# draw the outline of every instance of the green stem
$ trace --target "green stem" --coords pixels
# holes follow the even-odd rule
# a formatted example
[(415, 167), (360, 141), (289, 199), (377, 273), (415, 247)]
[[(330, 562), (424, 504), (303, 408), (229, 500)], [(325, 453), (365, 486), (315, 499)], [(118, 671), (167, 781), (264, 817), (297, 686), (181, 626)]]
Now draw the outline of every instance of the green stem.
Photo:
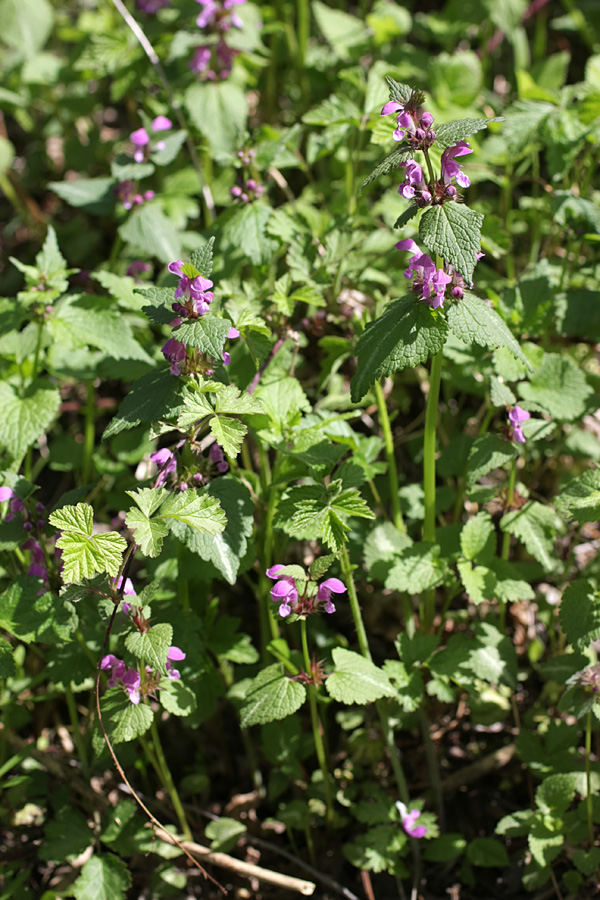
[(436, 500), (436, 462), (435, 458), (436, 448), (436, 433), (441, 376), (443, 357), (443, 352), (441, 349), (432, 360), (425, 421), (423, 474), (425, 515), (424, 520), (424, 540), (433, 543), (436, 537), (435, 512)]
[(432, 787), (438, 812), (440, 828), (443, 832), (445, 825), (445, 820), (443, 796), (443, 792), (437, 754), (431, 738), (430, 725), (428, 717), (424, 707), (422, 706), (419, 711), (420, 722), (426, 760)]
[(181, 829), (187, 840), (193, 841), (193, 836), (187, 821), (185, 813), (166, 760), (164, 755), (157, 728), (155, 719), (153, 719), (151, 727), (151, 733), (162, 782), (168, 792), (179, 822)]
[[(517, 458), (515, 457), (512, 461), (507, 491), (506, 508), (509, 512), (513, 504), (516, 478), (516, 472)], [(501, 559), (508, 562), (510, 547), (510, 533), (504, 532), (501, 554)]]
[(431, 161), (429, 157), (428, 150), (424, 149), (423, 151), (427, 166), (430, 181), (430, 185), (432, 188), (435, 182), (435, 177)]
[[(317, 687), (310, 682), (307, 686), (308, 691), (313, 735), (318, 762), (322, 773), (327, 812), (326, 818), (328, 826), (332, 826), (333, 818), (333, 795), (323, 739), (321, 731), (317, 706)], [(306, 674), (311, 678), (312, 668), (308, 647), (306, 621), (304, 616), (301, 620), (301, 637), (304, 665)]]
[(84, 455), (82, 471), (82, 485), (88, 484), (90, 480), (92, 471), (92, 459), (95, 443), (95, 391), (93, 382), (88, 382), (86, 386), (87, 392), (87, 400), (85, 408), (84, 439)]
[[(34, 356), (32, 372), (31, 373), (30, 384), (34, 384), (38, 372), (39, 358), (41, 349), (43, 330), (43, 321), (39, 321)], [(24, 466), (24, 473), (27, 480), (31, 481), (32, 467), (33, 447), (30, 446), (27, 451)]]
[(178, 574), (177, 581), (177, 590), (178, 598), (184, 611), (187, 613), (190, 609), (189, 584), (188, 580), (183, 578), (182, 573), (183, 563), (185, 551), (185, 547), (182, 542), (178, 542), (177, 551)]
[(357, 595), (352, 572), (352, 568), (346, 546), (344, 544), (340, 561), (342, 571), (349, 596), (351, 611), (357, 633), (359, 645), (362, 654), (366, 659), (371, 660), (371, 655), (368, 643), (368, 640)]
[(398, 476), (394, 448), (393, 437), (385, 398), (381, 384), (379, 380), (374, 383), (378, 409), (380, 426), (383, 433), (386, 457), (388, 465), (388, 475), (394, 524), (401, 533), (406, 533), (406, 526), (403, 519), (400, 505)]
[(586, 793), (587, 826), (588, 830), (588, 838), (590, 849), (594, 844), (593, 807), (591, 781), (591, 753), (592, 731), (592, 710), (587, 713), (586, 721), (585, 748)]

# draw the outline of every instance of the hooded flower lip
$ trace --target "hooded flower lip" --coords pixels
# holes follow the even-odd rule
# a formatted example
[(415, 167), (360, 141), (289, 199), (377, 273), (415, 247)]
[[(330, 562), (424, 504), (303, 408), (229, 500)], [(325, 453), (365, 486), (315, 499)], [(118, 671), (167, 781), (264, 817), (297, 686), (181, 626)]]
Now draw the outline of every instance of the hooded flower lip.
[(331, 593), (346, 593), (346, 587), (340, 579), (333, 577), (326, 580), (319, 585), (317, 595), (317, 600), (324, 603), (323, 608), (325, 612), (330, 614), (335, 612), (335, 606), (331, 600)]
[(509, 411), (508, 416), (509, 422), (512, 428), (512, 436), (514, 441), (520, 443), (525, 443), (526, 439), (521, 427), (521, 423), (528, 420), (530, 417), (530, 413), (517, 405)]
[(471, 183), (468, 177), (464, 173), (461, 166), (454, 159), (474, 152), (469, 147), (467, 141), (459, 141), (453, 146), (448, 148), (442, 153), (441, 164), (442, 182), (449, 187), (452, 178), (456, 179), (457, 184), (461, 187), (465, 188), (469, 187)]
[(138, 705), (140, 701), (139, 687), (141, 679), (138, 671), (134, 669), (128, 669), (123, 661), (119, 659), (112, 654), (108, 654), (101, 659), (100, 668), (104, 670), (111, 669), (111, 674), (108, 681), (108, 688), (115, 687), (120, 681), (126, 689), (133, 704)]
[(280, 603), (279, 610), (279, 614), (285, 618), (291, 613), (293, 606), (298, 602), (298, 593), (295, 579), (289, 576), (279, 574), (279, 572), (285, 568), (282, 564), (276, 564), (265, 571), (268, 577), (277, 580), (270, 593), (273, 601)]
[(428, 832), (427, 826), (422, 825), (415, 825), (421, 814), (420, 810), (416, 808), (409, 810), (405, 804), (400, 801), (396, 801), (396, 806), (400, 814), (403, 828), (408, 835), (417, 839), (425, 837)]
[(412, 239), (407, 239), (399, 242), (395, 245), (398, 250), (412, 252), (414, 255), (403, 275), (408, 279), (414, 278), (413, 286), (421, 292), (421, 297), (427, 305), (434, 309), (443, 306), (445, 290), (452, 280), (452, 276), (448, 274), (442, 269), (437, 269), (434, 262), (428, 254), (423, 254)]
[(177, 461), (174, 453), (167, 448), (163, 448), (150, 455), (150, 460), (156, 463), (160, 471), (155, 483), (155, 488), (160, 487), (165, 484), (167, 477), (177, 471)]
[(178, 662), (183, 660), (186, 658), (186, 654), (179, 648), (173, 645), (169, 648), (166, 665), (167, 677), (171, 680), (179, 680), (181, 676), (179, 671), (173, 667), (173, 661)]

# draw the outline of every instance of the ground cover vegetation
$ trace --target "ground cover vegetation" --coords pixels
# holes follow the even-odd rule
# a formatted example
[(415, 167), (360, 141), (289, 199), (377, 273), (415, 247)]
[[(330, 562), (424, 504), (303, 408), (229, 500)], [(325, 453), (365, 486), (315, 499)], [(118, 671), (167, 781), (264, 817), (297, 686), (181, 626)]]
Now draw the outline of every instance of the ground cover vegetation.
[(0, 300), (0, 899), (85, 900), (186, 897), (469, 898), (590, 898), (599, 892), (600, 486), (600, 333), (598, 140), (600, 132), (600, 8), (592, 1), (467, 0), (433, 3), (209, 0), (95, 0), (91, 3), (0, 0), (0, 204), (3, 218)]

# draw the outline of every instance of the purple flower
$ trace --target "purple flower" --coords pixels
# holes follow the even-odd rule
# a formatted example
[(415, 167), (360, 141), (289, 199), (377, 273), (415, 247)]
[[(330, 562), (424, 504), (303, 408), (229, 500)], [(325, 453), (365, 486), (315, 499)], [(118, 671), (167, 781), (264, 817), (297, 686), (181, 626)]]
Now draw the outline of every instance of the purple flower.
[(173, 661), (181, 661), (186, 658), (186, 654), (179, 648), (174, 645), (169, 648), (166, 665), (167, 675), (170, 680), (176, 680), (180, 679), (180, 672), (173, 667)]
[(200, 75), (205, 74), (209, 80), (214, 80), (216, 74), (209, 67), (211, 62), (212, 52), (211, 47), (206, 45), (196, 46), (188, 67), (195, 73)]
[(217, 10), (217, 5), (215, 0), (197, 0), (203, 8), (197, 18), (196, 23), (199, 28), (204, 28), (210, 25), (212, 25), (216, 18)]
[(298, 602), (298, 593), (295, 579), (290, 576), (278, 574), (285, 567), (281, 564), (277, 564), (266, 570), (267, 577), (277, 580), (270, 593), (273, 601), (280, 603), (278, 613), (285, 618), (291, 613), (293, 606)]
[(150, 456), (150, 460), (156, 463), (159, 469), (159, 473), (154, 486), (159, 487), (165, 483), (168, 475), (175, 473), (177, 470), (177, 461), (174, 453), (166, 448), (163, 448)]
[(104, 670), (111, 669), (111, 674), (108, 681), (108, 688), (115, 687), (120, 681), (126, 689), (133, 704), (138, 706), (140, 699), (139, 688), (141, 679), (138, 671), (134, 669), (128, 669), (123, 661), (111, 654), (102, 658), (100, 668)]
[(138, 275), (151, 270), (151, 265), (148, 263), (141, 260), (134, 260), (128, 267), (126, 271), (126, 275), (135, 279), (136, 283), (142, 283), (137, 277)]
[(396, 112), (400, 113), (404, 112), (405, 107), (404, 103), (398, 101), (390, 100), (384, 106), (379, 116), (383, 116)]
[(415, 825), (415, 823), (421, 815), (420, 810), (415, 808), (409, 811), (404, 803), (397, 801), (396, 806), (400, 814), (403, 828), (408, 835), (417, 839), (427, 836), (428, 830), (425, 825)]
[(168, 264), (168, 271), (176, 275), (180, 280), (174, 295), (175, 300), (184, 299), (189, 302), (190, 306), (189, 312), (195, 317), (201, 316), (208, 312), (210, 305), (213, 301), (215, 295), (208, 289), (213, 287), (213, 282), (207, 279), (202, 276), (198, 276), (192, 279), (185, 275), (182, 269), (184, 263), (180, 260)]
[(423, 178), (421, 166), (413, 159), (409, 159), (404, 163), (399, 166), (405, 168), (405, 180), (399, 187), (398, 192), (406, 199), (412, 199), (415, 195), (416, 188), (427, 203), (431, 200), (431, 195)]
[(331, 593), (344, 593), (346, 590), (346, 586), (338, 578), (328, 578), (318, 586), (317, 601), (324, 603), (324, 611), (330, 614), (335, 612), (335, 606), (331, 600)]
[(512, 427), (512, 434), (514, 442), (524, 443), (526, 440), (521, 427), (521, 423), (529, 419), (531, 414), (516, 404), (509, 412), (508, 417), (510, 424)]
[(464, 188), (469, 187), (471, 183), (468, 177), (462, 172), (462, 168), (455, 160), (455, 158), (472, 153), (466, 141), (458, 141), (457, 144), (443, 151), (441, 162), (441, 168), (442, 180), (445, 185), (450, 186), (451, 179), (455, 178), (457, 183)]
[[(228, 339), (234, 339), (239, 337), (240, 333), (235, 327), (231, 327), (227, 335)], [(228, 366), (231, 362), (231, 354), (227, 351), (223, 350), (222, 354), (223, 360), (224, 365)]]
[(7, 486), (2, 486), (4, 487), (0, 487), (0, 502), (4, 502), (11, 499), (15, 496), (14, 492), (11, 488)]
[(130, 140), (137, 148), (134, 153), (134, 160), (139, 163), (143, 161), (145, 156), (143, 148), (149, 144), (150, 138), (145, 128), (140, 128), (130, 134)]
[(224, 473), (228, 471), (229, 467), (227, 463), (222, 449), (219, 444), (215, 442), (211, 446), (209, 452), (209, 458), (212, 463), (216, 465), (219, 472)]
[(172, 123), (170, 119), (163, 115), (159, 115), (152, 122), (151, 126), (153, 131), (166, 131), (172, 129)]
[(423, 300), (433, 309), (443, 306), (445, 290), (447, 285), (452, 281), (452, 276), (448, 274), (442, 269), (437, 269), (434, 262), (428, 254), (422, 254), (415, 242), (409, 238), (399, 242), (395, 245), (397, 249), (415, 254), (403, 274), (407, 279), (414, 278), (413, 286), (420, 292)]
[(185, 344), (172, 337), (166, 342), (161, 351), (165, 357), (171, 364), (170, 370), (171, 374), (177, 376), (181, 375), (182, 370), (186, 360), (186, 351)]

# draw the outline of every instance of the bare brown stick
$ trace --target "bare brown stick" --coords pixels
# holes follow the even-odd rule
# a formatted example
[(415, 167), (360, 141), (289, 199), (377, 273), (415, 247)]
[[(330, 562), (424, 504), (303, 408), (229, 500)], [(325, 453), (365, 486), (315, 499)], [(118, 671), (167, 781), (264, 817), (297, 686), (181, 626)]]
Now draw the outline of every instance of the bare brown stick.
[(196, 868), (209, 880), (225, 894), (228, 892), (209, 874), (185, 848), (183, 843), (166, 829), (152, 813), (138, 795), (130, 783), (117, 757), (107, 733), (103, 722), (100, 704), (100, 661), (104, 657), (107, 647), (114, 620), (122, 598), (125, 584), (125, 576), (132, 561), (135, 544), (131, 544), (128, 550), (116, 581), (117, 585), (118, 599), (114, 606), (104, 638), (100, 659), (97, 666), (95, 689), (95, 703), (98, 722), (108, 749), (117, 770), (130, 791), (132, 796), (151, 822), (159, 831), (161, 836), (167, 835), (169, 843), (175, 844), (189, 859)]
[(470, 784), (492, 771), (508, 764), (515, 754), (516, 750), (516, 743), (510, 743), (470, 764), (442, 780), (442, 788), (445, 794), (458, 790), (462, 786)]
[(161, 840), (175, 844), (188, 855), (195, 854), (202, 857), (204, 861), (232, 871), (241, 877), (254, 878), (299, 893), (304, 896), (312, 896), (316, 888), (316, 883), (278, 873), (237, 859), (226, 854), (212, 851), (208, 848), (190, 841), (179, 842), (174, 836), (167, 832), (160, 835)]
[(174, 96), (158, 56), (149, 40), (140, 26), (124, 5), (121, 0), (112, 0), (115, 7), (140, 44), (156, 72), (163, 86), (171, 108), (181, 129), (186, 132), (186, 143), (192, 164), (198, 175), (202, 186), (202, 192), (211, 222), (214, 218), (215, 205), (210, 186), (206, 184), (198, 156), (179, 103)]

